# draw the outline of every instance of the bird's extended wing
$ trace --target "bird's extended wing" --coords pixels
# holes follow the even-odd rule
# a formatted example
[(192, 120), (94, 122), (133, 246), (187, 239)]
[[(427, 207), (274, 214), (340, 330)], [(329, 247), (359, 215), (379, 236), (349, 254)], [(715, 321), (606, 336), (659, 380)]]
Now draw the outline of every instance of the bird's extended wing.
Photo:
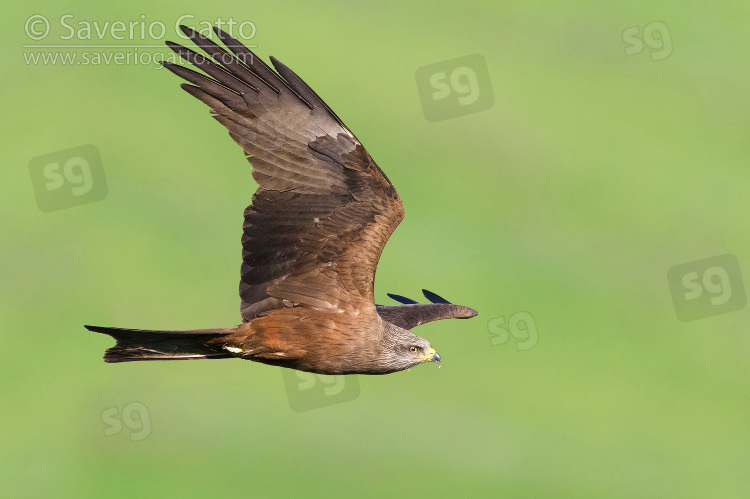
[(377, 305), (376, 309), (382, 319), (405, 329), (410, 329), (426, 323), (438, 320), (456, 318), (462, 319), (475, 317), (478, 313), (473, 309), (465, 306), (453, 304), (435, 293), (423, 289), (423, 294), (432, 304), (419, 304), (414, 300), (398, 295), (388, 293), (388, 296), (403, 304), (398, 306), (387, 306)]
[(395, 189), (358, 140), (312, 89), (287, 67), (272, 57), (273, 70), (231, 36), (216, 28), (215, 33), (233, 54), (191, 28), (181, 27), (184, 33), (210, 57), (169, 42), (170, 48), (206, 74), (163, 61), (166, 68), (191, 83), (182, 85), (183, 89), (209, 106), (214, 117), (227, 128), (231, 136), (243, 149), (253, 168), (253, 176), (259, 186), (245, 212), (242, 241), (243, 253), (240, 289), (242, 318), (246, 322), (266, 311), (297, 305), (356, 313), (366, 307), (374, 314), (373, 287), (376, 266), (386, 242), (404, 216), (403, 207)]

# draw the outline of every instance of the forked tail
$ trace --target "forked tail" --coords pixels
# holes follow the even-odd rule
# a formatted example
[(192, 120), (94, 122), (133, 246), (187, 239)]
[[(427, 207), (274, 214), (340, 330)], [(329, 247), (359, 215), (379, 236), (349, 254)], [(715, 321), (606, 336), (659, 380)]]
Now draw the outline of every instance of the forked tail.
[(233, 358), (229, 352), (222, 350), (220, 346), (207, 344), (210, 341), (232, 333), (235, 329), (214, 329), (179, 331), (159, 331), (103, 327), (84, 325), (88, 330), (112, 336), (117, 342), (115, 346), (105, 350), (104, 361), (110, 363), (152, 360), (176, 360)]

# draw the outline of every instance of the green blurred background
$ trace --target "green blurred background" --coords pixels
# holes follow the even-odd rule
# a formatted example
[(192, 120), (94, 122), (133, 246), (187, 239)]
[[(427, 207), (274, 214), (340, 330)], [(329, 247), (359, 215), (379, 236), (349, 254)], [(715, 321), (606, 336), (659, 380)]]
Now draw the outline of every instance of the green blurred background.
[[(475, 2), (470, 5), (395, 1), (368, 5), (345, 2), (130, 2), (126, 4), (35, 1), (5, 7), (2, 20), (3, 114), (1, 289), (2, 297), (0, 492), (3, 497), (268, 496), (744, 497), (750, 494), (750, 436), (748, 308), (687, 323), (677, 320), (666, 278), (671, 266), (728, 253), (750, 262), (747, 219), (748, 153), (748, 4), (737, 1), (694, 5), (683, 2)], [(478, 319), (434, 323), (417, 329), (444, 357), (442, 369), (429, 365), (383, 377), (359, 377), (360, 395), (354, 400), (303, 412), (291, 411), (280, 369), (242, 361), (104, 364), (100, 357), (112, 340), (83, 330), (82, 324), (171, 329), (233, 326), (237, 321), (241, 214), (256, 186), (240, 150), (202, 104), (178, 89), (178, 77), (147, 65), (26, 65), (24, 44), (55, 42), (64, 13), (79, 21), (162, 21), (170, 30), (178, 16), (193, 15), (195, 23), (230, 18), (253, 21), (258, 55), (278, 57), (306, 79), (356, 133), (399, 190), (408, 215), (387, 246), (377, 273), (376, 300), (387, 304), (386, 291), (417, 298), (424, 287), (480, 311)], [(490, 110), (434, 123), (425, 120), (414, 78), (418, 67), (475, 53), (486, 58), (496, 103)], [(104, 200), (44, 214), (37, 206), (27, 166), (33, 157), (91, 143), (100, 150), (109, 191)], [(133, 402), (145, 407), (152, 430), (146, 439), (131, 442), (128, 429), (107, 437), (102, 412)], [(627, 56), (623, 30), (663, 21), (674, 51), (661, 60), (651, 48)], [(533, 318), (539, 341), (527, 350), (514, 337), (494, 345), (490, 327), (524, 310)], [(44, 42), (29, 40), (23, 25), (35, 13), (51, 19), (54, 35)], [(89, 43), (129, 44), (106, 37)]]

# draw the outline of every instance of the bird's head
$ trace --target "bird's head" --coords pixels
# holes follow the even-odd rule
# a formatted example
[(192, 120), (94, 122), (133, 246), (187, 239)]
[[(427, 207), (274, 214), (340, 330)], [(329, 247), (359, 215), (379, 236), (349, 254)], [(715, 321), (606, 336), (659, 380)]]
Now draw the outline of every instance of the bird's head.
[(407, 330), (394, 325), (386, 323), (385, 334), (383, 340), (384, 349), (382, 359), (386, 365), (390, 372), (405, 370), (425, 362), (441, 362), (441, 357), (431, 346), (427, 340), (414, 334)]

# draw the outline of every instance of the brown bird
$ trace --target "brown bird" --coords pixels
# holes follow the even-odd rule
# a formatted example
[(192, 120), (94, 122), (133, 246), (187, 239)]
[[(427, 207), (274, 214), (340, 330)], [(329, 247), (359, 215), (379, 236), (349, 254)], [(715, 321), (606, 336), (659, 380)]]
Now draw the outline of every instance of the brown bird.
[(231, 137), (242, 147), (253, 168), (252, 174), (259, 186), (244, 214), (240, 292), (242, 324), (237, 327), (186, 331), (153, 331), (91, 326), (85, 328), (112, 336), (118, 343), (104, 353), (105, 362), (223, 358), (238, 358), (305, 371), (326, 374), (385, 374), (403, 370), (425, 362), (440, 362), (441, 358), (428, 341), (410, 332), (411, 328), (439, 319), (476, 317), (476, 310), (451, 303), (435, 294), (424, 290), (430, 304), (420, 304), (397, 295), (389, 295), (403, 305), (383, 306), (374, 304), (374, 280), (376, 267), (387, 240), (404, 217), (403, 205), (391, 182), (344, 123), (302, 79), (275, 58), (270, 57), (276, 72), (230, 35), (214, 27), (215, 33), (233, 54), (191, 28), (181, 26), (182, 31), (210, 57), (168, 41), (166, 45), (205, 74), (165, 61), (162, 66), (191, 83), (180, 87), (210, 107), (212, 116), (227, 128)]

